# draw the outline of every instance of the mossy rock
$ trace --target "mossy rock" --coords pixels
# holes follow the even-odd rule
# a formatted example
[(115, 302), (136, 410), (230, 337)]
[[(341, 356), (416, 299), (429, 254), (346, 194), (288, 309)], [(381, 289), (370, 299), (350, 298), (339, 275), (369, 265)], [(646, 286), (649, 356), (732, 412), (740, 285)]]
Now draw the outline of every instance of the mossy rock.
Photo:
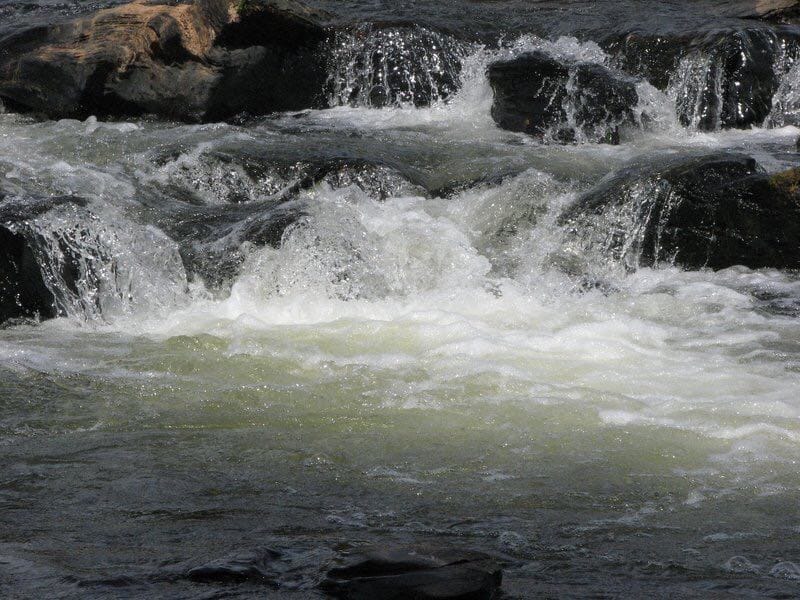
[(800, 167), (795, 167), (774, 175), (770, 177), (770, 182), (771, 186), (781, 193), (794, 196), (800, 192)]

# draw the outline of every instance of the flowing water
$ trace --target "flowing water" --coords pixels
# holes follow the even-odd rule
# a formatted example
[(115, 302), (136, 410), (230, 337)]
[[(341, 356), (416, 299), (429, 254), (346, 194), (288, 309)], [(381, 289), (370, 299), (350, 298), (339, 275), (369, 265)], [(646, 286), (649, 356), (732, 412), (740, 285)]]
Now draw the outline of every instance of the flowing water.
[[(705, 132), (680, 122), (675, 104), (692, 95), (639, 84), (641, 126), (625, 132), (620, 146), (546, 144), (496, 128), (489, 114), (492, 98), (484, 70), (490, 61), (531, 48), (608, 64), (612, 61), (594, 41), (514, 35), (501, 49), (452, 39), (445, 47), (425, 28), (392, 46), (392, 33), (369, 34), (367, 51), (341, 41), (334, 56), (334, 109), (273, 117), (240, 125), (78, 121), (38, 122), (16, 114), (0, 114), (0, 176), (13, 195), (75, 195), (87, 202), (64, 204), (15, 226), (42, 241), (38, 258), (63, 316), (43, 323), (15, 322), (0, 330), (0, 588), (7, 597), (221, 597), (320, 597), (316, 585), (339, 552), (367, 543), (433, 542), (485, 551), (504, 558), (507, 597), (796, 597), (800, 586), (800, 276), (772, 270), (683, 271), (671, 265), (636, 270), (594, 254), (583, 257), (598, 286), (553, 265), (568, 243), (556, 221), (559, 211), (606, 174), (639, 158), (726, 149), (750, 154), (771, 172), (799, 164), (797, 130), (775, 115), (771, 127)], [(278, 248), (241, 241), (239, 224), (194, 251), (226, 262), (231, 275), (212, 282), (215, 268), (190, 273), (177, 231), (179, 204), (214, 209), (270, 201), (291, 185), (306, 160), (380, 161), (376, 188), (358, 179), (322, 179), (292, 196), (304, 215), (283, 231)], [(254, 583), (224, 588), (191, 582), (184, 575), (192, 566), (265, 548), (278, 550), (277, 591)], [(367, 93), (391, 79), (392, 60), (422, 44), (430, 107), (415, 107), (414, 74), (405, 73), (385, 92)], [(385, 57), (382, 79), (358, 66), (373, 60), (366, 51)], [(74, 284), (63, 281), (65, 260), (75, 263)], [(796, 82), (785, 79), (780, 97), (794, 93)], [(249, 168), (253, 160), (290, 166)], [(696, 60), (675, 77), (700, 69)]]

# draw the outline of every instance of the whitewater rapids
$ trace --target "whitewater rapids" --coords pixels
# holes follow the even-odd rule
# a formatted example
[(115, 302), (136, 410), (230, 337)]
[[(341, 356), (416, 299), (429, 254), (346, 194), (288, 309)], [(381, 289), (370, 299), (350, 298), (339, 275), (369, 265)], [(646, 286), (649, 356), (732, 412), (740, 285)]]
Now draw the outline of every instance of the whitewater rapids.
[[(647, 130), (630, 132), (622, 145), (546, 146), (496, 128), (488, 115), (492, 97), (483, 73), (489, 60), (533, 46), (605, 62), (597, 44), (526, 38), (501, 50), (465, 49), (462, 86), (454, 97), (428, 108), (347, 106), (273, 118), (244, 126), (156, 123), (38, 122), (13, 114), (0, 115), (0, 175), (8, 184), (88, 198), (94, 219), (78, 243), (88, 266), (78, 294), (64, 291), (66, 316), (39, 324), (17, 323), (0, 330), (0, 531), (0, 575), (31, 594), (47, 590), (68, 597), (79, 583), (88, 594), (189, 594), (187, 584), (169, 577), (189, 561), (267, 544), (285, 550), (287, 565), (280, 581), (289, 597), (307, 597), (336, 548), (366, 541), (449, 540), (510, 557), (505, 589), (512, 594), (534, 589), (625, 594), (637, 580), (636, 594), (796, 593), (800, 572), (797, 553), (800, 417), (800, 277), (793, 273), (737, 268), (688, 272), (669, 265), (632, 272), (598, 259), (588, 283), (552, 266), (564, 238), (555, 221), (559, 211), (604, 175), (640, 155), (708, 149), (746, 151), (773, 172), (799, 163), (795, 127), (702, 133), (678, 125), (671, 96), (642, 84), (640, 111), (649, 115)], [(212, 204), (243, 183), (240, 170), (204, 162), (212, 151), (234, 149), (285, 158), (330, 150), (402, 163), (441, 195), (408, 188), (383, 200), (354, 185), (335, 188), (324, 181), (301, 193), (308, 212), (282, 235), (280, 248), (245, 246), (241, 267), (228, 287), (216, 288), (186, 273), (176, 241), (143, 217), (142, 191), (182, 185)], [(28, 223), (57, 250), (66, 233), (88, 221), (66, 208)], [(37, 523), (29, 536), (22, 524)]]

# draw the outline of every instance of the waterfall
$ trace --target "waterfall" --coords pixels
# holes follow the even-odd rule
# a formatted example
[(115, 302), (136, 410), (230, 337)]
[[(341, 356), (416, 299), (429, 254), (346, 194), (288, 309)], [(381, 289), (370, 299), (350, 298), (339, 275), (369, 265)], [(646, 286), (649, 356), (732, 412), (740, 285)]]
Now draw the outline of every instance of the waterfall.
[(99, 321), (134, 315), (144, 316), (160, 309), (173, 309), (186, 301), (187, 279), (176, 244), (155, 227), (138, 225), (110, 208), (95, 212), (77, 204), (62, 203), (37, 216), (7, 225), (8, 230), (25, 240), (46, 287), (52, 296), (57, 314), (79, 320)]
[(335, 35), (330, 53), (329, 100), (331, 105), (347, 105), (379, 108), (385, 106), (425, 106), (448, 98), (458, 89), (461, 70), (461, 59), (467, 54), (468, 46), (451, 37), (420, 26), (382, 28), (368, 23), (352, 30), (339, 32)]
[(727, 34), (701, 42), (684, 55), (670, 78), (668, 94), (674, 102), (679, 120), (686, 128), (707, 131), (717, 131), (724, 128), (745, 128), (763, 125), (772, 111), (773, 97), (790, 65), (795, 51), (795, 42), (773, 31), (754, 29)]

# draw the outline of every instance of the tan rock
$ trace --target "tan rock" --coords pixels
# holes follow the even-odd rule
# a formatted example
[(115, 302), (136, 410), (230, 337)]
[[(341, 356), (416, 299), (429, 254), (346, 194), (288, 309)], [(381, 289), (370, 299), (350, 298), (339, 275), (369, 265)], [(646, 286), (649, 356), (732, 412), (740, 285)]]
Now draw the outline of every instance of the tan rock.
[[(233, 112), (263, 105), (266, 113), (272, 108), (269, 103), (231, 101), (233, 94), (223, 87), (245, 69), (249, 79), (263, 77), (271, 81), (259, 81), (261, 88), (281, 88), (274, 80), (297, 46), (308, 37), (307, 29), (319, 33), (316, 39), (322, 39), (324, 29), (314, 21), (315, 12), (291, 0), (251, 1), (247, 14), (239, 14), (239, 4), (229, 0), (199, 0), (193, 4), (157, 5), (137, 0), (132, 3), (100, 11), (93, 15), (50, 27), (33, 29), (14, 36), (0, 45), (0, 97), (13, 107), (54, 117), (84, 117), (90, 115), (133, 115), (148, 113), (185, 120), (202, 120), (210, 113), (222, 118)], [(230, 42), (222, 48), (215, 45), (221, 33), (227, 38), (244, 37), (243, 43), (235, 48), (262, 47), (268, 49), (230, 58)], [(281, 38), (285, 30), (288, 37), (294, 29), (303, 31), (289, 46)], [(269, 68), (259, 69), (252, 61), (270, 56)], [(298, 108), (308, 108), (304, 94), (292, 99)], [(305, 48), (301, 48), (304, 62), (311, 60)], [(224, 106), (210, 106), (222, 97)], [(276, 43), (278, 52), (268, 50)]]

